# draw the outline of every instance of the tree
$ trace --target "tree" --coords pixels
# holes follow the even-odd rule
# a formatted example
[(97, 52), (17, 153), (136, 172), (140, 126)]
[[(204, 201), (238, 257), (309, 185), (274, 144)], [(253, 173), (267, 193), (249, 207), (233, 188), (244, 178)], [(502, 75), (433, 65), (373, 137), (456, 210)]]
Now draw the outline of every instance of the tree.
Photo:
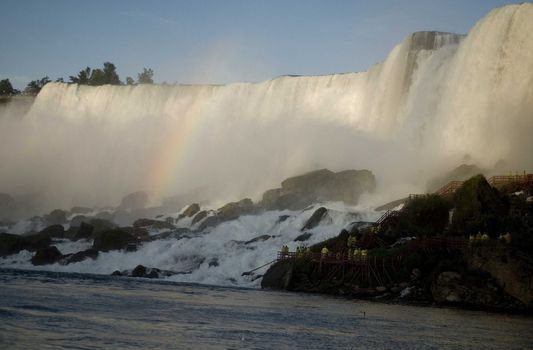
[(126, 76), (126, 85), (134, 85), (135, 83), (133, 78), (128, 76), (127, 78)]
[(0, 80), (0, 95), (10, 95), (14, 94), (14, 90), (8, 78), (3, 80)]
[(39, 80), (34, 80), (27, 84), (25, 91), (26, 94), (37, 95), (44, 86), (51, 81), (48, 76), (46, 76)]
[(153, 77), (154, 73), (152, 69), (148, 68), (149, 69), (145, 68), (144, 67), (142, 72), (138, 74), (138, 83), (141, 84), (153, 84)]
[(54, 81), (60, 83), (64, 83), (64, 79), (61, 77), (59, 78), (58, 78)]
[(110, 62), (104, 62), (103, 75), (104, 73), (104, 84), (118, 85), (122, 84), (117, 73), (116, 72), (116, 68), (114, 64)]
[(86, 67), (85, 69), (80, 71), (77, 76), (70, 76), (69, 78), (72, 83), (83, 84), (87, 85), (88, 83), (89, 85), (89, 81), (91, 74), (91, 69), (90, 67)]
[(93, 69), (90, 76), (89, 81), (89, 85), (97, 86), (104, 85), (105, 83), (105, 74), (103, 70), (101, 69)]

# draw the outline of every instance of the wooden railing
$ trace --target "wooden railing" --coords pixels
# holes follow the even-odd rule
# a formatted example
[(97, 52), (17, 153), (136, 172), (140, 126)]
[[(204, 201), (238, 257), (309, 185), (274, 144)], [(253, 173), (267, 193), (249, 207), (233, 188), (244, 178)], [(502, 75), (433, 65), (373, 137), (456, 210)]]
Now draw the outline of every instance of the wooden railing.
[(492, 177), (488, 179), (488, 183), (492, 186), (493, 186), (510, 183), (533, 183), (533, 174), (525, 174), (521, 175), (517, 175), (499, 176), (492, 176)]
[(458, 189), (461, 187), (464, 182), (462, 181), (452, 181), (447, 184), (435, 192), (437, 194), (442, 196), (445, 195), (453, 193)]
[(451, 250), (463, 252), (467, 251), (470, 246), (468, 240), (464, 239), (436, 238), (420, 238), (413, 240), (406, 244), (402, 250), (397, 254), (385, 257), (353, 255), (350, 256), (347, 251), (337, 252), (332, 251), (325, 254), (318, 252), (278, 252), (278, 261), (283, 260), (298, 259), (296, 258), (308, 259), (313, 262), (329, 264), (363, 265), (382, 266), (398, 263), (405, 257), (413, 254), (420, 250)]

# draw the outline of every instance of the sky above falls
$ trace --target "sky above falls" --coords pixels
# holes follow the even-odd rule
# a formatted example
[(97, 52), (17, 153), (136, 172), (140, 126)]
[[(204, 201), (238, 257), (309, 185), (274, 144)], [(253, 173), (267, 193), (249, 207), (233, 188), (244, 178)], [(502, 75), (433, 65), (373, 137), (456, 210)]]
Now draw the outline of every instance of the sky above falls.
[(129, 76), (135, 78), (144, 66), (154, 69), (156, 83), (226, 83), (238, 81), (259, 81), (286, 74), (310, 75), (367, 70), (370, 65), (382, 61), (390, 50), (410, 33), (423, 30), (432, 30), (467, 33), (475, 22), (487, 14), (491, 8), (511, 3), (503, 0), (395, 1), (273, 1), (125, 1), (38, 1), (21, 0), (2, 2), (0, 14), (0, 79), (9, 78), (16, 88), (22, 89), (28, 81), (47, 75), (53, 80), (74, 75), (86, 66), (99, 67), (107, 60), (114, 63), (122, 80)]

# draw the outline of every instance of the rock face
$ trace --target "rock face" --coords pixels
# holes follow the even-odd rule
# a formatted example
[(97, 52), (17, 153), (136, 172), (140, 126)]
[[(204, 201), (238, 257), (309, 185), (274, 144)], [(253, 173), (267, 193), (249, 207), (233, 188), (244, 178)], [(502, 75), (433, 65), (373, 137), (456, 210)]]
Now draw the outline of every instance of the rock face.
[(136, 238), (132, 235), (122, 230), (118, 229), (115, 229), (102, 232), (96, 235), (94, 241), (93, 245), (93, 249), (100, 251), (106, 252), (112, 250), (118, 250), (126, 248), (130, 243), (136, 243)]
[(326, 169), (322, 169), (302, 175), (290, 178), (283, 181), (280, 188), (266, 191), (263, 196), (261, 203), (262, 207), (269, 210), (282, 210), (286, 209), (299, 210), (304, 208), (313, 203), (328, 201), (342, 201), (348, 204), (357, 204), (360, 195), (366, 192), (372, 192), (375, 188), (375, 177), (369, 170), (348, 170), (335, 173)]
[(148, 196), (145, 192), (139, 191), (127, 195), (123, 198), (119, 207), (119, 209), (132, 210), (145, 208), (145, 207), (148, 202)]
[(289, 260), (286, 260), (277, 262), (270, 267), (265, 274), (261, 282), (261, 288), (278, 289), (283, 289), (287, 290), (290, 286), (292, 278), (293, 270), (293, 263)]
[(38, 250), (31, 260), (32, 264), (37, 266), (38, 265), (46, 265), (55, 263), (63, 257), (59, 250), (54, 246), (49, 246), (51, 247), (42, 248)]
[(520, 253), (515, 250), (500, 246), (501, 247), (481, 247), (477, 248), (475, 254), (469, 257), (468, 263), (473, 268), (480, 269), (487, 272), (494, 277), (497, 283), (510, 295), (519, 300), (529, 308), (533, 308), (533, 261), (530, 257)]

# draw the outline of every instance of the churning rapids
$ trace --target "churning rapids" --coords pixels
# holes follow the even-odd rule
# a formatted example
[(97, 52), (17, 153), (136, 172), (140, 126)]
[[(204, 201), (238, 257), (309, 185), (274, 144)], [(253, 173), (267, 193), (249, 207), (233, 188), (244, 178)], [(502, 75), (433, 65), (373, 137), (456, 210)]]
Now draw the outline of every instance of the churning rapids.
[[(438, 172), (458, 164), (466, 157), (481, 167), (490, 168), (501, 161), (516, 169), (533, 169), (533, 137), (533, 4), (521, 4), (494, 9), (466, 35), (432, 32), (414, 33), (394, 48), (386, 59), (365, 72), (306, 77), (285, 76), (258, 83), (237, 83), (224, 86), (80, 86), (73, 84), (50, 83), (43, 88), (27, 113), (9, 105), (0, 111), (0, 191), (34, 199), (33, 215), (76, 205), (99, 207), (116, 204), (123, 194), (145, 189), (155, 205), (166, 197), (182, 193), (199, 193), (212, 201), (204, 207), (217, 208), (220, 204), (247, 196), (254, 198), (283, 179), (317, 167), (335, 170), (350, 169), (371, 169), (378, 179), (376, 198), (362, 198), (358, 207), (347, 207), (338, 203), (326, 204), (330, 210), (329, 220), (310, 231), (312, 235), (306, 243), (313, 244), (337, 234), (353, 221), (374, 221), (381, 215), (371, 209), (372, 204), (387, 199), (425, 191), (423, 184)], [(102, 274), (132, 268), (138, 264), (178, 272), (170, 280), (221, 285), (258, 286), (260, 280), (242, 273), (273, 260), (279, 247), (286, 243), (294, 250), (300, 229), (314, 210), (288, 212), (268, 211), (255, 215), (245, 215), (190, 237), (162, 239), (142, 244), (136, 252), (110, 251), (92, 259), (64, 266), (57, 264), (34, 268), (28, 261), (32, 254), (26, 251), (0, 259), (0, 266)], [(83, 250), (93, 243), (92, 241), (57, 241), (56, 245), (62, 254)], [(13, 230), (24, 233), (28, 222), (21, 220)], [(289, 215), (288, 221), (277, 220), (282, 215)], [(185, 227), (191, 223), (185, 220), (179, 223)], [(167, 213), (175, 219), (179, 212)], [(253, 239), (267, 234), (269, 239)]]

